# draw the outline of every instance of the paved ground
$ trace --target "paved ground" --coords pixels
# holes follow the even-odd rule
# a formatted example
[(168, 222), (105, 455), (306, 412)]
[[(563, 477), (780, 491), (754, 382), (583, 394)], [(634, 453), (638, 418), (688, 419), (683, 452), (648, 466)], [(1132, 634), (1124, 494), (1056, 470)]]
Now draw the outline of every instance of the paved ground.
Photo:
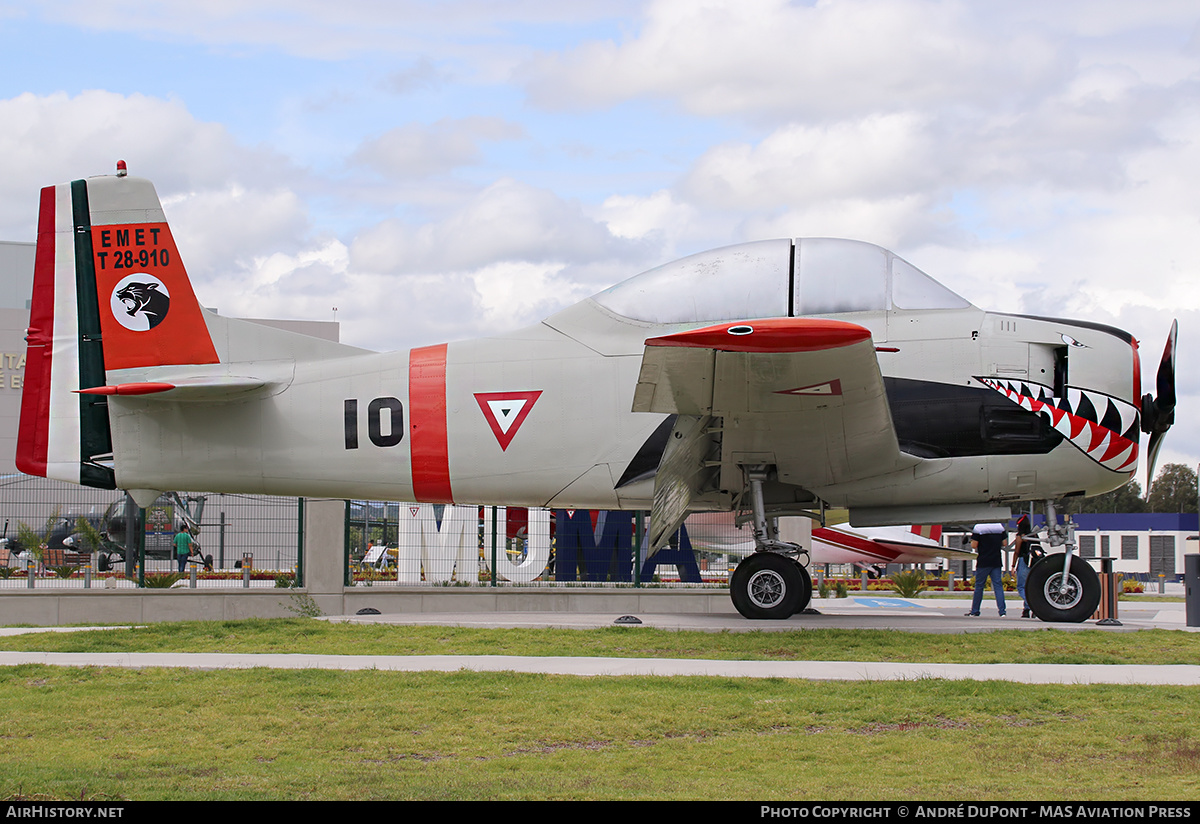
[[(885, 629), (935, 633), (960, 633), (1005, 629), (1038, 630), (1050, 627), (1067, 630), (1098, 629), (1095, 620), (1079, 624), (1046, 624), (1037, 619), (1020, 619), (1020, 602), (1003, 618), (998, 617), (994, 601), (985, 601), (981, 617), (967, 617), (963, 614), (970, 609), (970, 599), (910, 599), (860, 596), (842, 599), (814, 599), (813, 606), (820, 614), (797, 615), (786, 621), (749, 621), (734, 613), (708, 614), (676, 613), (635, 615), (642, 625), (665, 629), (712, 631), (794, 631), (798, 629), (831, 628)], [(326, 620), (407, 625), (431, 625), (477, 627), (522, 627), (591, 628), (611, 625), (621, 616), (614, 614), (527, 612), (483, 612), (479, 613), (408, 613), (365, 616), (334, 616)], [(1180, 602), (1153, 602), (1121, 601), (1119, 614), (1120, 626), (1104, 627), (1106, 631), (1132, 631), (1155, 628), (1200, 632), (1200, 628), (1187, 628), (1185, 604)]]
[[(350, 670), (371, 669), (397, 671), (512, 671), (597, 676), (643, 675), (664, 676), (701, 675), (729, 677), (796, 678), (823, 680), (907, 680), (923, 678), (1002, 680), (1028, 683), (1118, 683), (1200, 685), (1200, 666), (964, 664), (913, 664), (811, 661), (783, 662), (511, 656), (393, 656), (179, 653), (76, 653), (0, 652), (0, 666), (34, 663), (64, 666), (171, 667), (214, 669), (265, 667), (286, 669), (309, 668)], [(737, 615), (685, 614), (647, 614), (635, 616), (641, 623), (629, 625), (709, 631), (777, 631), (818, 628), (870, 628), (920, 632), (955, 633), (1010, 629), (1037, 630), (1052, 626), (1030, 619), (996, 616), (994, 602), (985, 602), (983, 617), (964, 617), (970, 601), (858, 597), (814, 601), (819, 614), (799, 615), (782, 622), (749, 622)], [(404, 625), (589, 628), (613, 625), (620, 616), (605, 614), (526, 613), (443, 613), (330, 617), (326, 620)], [(1121, 602), (1121, 626), (1105, 627), (1103, 631), (1126, 632), (1152, 628), (1200, 631), (1186, 626), (1184, 603), (1125, 602)], [(2, 635), (46, 631), (45, 627), (0, 629)], [(1053, 627), (1074, 630), (1097, 629), (1096, 622)], [(85, 628), (52, 628), (56, 631), (79, 631)]]
[(915, 664), (801, 661), (793, 662), (514, 656), (424, 656), (186, 653), (66, 653), (0, 652), (0, 667), (33, 663), (59, 666), (158, 667), (181, 667), (195, 669), (248, 669), (252, 668), (414, 671), (505, 671), (592, 676), (709, 676), (755, 678), (795, 678), (817, 680), (912, 680), (930, 678), (1010, 681), (1028, 683), (1091, 684), (1095, 683), (1200, 685), (1200, 666), (961, 664)]

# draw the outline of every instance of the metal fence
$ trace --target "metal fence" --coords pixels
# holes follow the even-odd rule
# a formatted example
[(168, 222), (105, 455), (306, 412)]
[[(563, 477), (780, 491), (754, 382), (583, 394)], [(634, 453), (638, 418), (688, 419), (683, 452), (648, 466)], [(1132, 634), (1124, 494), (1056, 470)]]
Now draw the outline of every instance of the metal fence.
[[(231, 572), (240, 568), (244, 557), (251, 556), (254, 571), (291, 572), (297, 567), (300, 507), (298, 498), (210, 493), (181, 493), (193, 515), (199, 513), (200, 532), (196, 538), (203, 555), (212, 557), (214, 573)], [(19, 525), (25, 525), (44, 536), (53, 536), (49, 546), (60, 549), (62, 537), (73, 530), (78, 519), (82, 517), (98, 529), (104, 529), (103, 517), (108, 509), (120, 510), (124, 495), (118, 491), (98, 490), (60, 481), (23, 475), (0, 477), (0, 520), (6, 540), (17, 538)], [(157, 544), (169, 545), (171, 535), (183, 523), (178, 513), (167, 514), (165, 527), (150, 516), (149, 540), (163, 557), (147, 557), (146, 573), (168, 572), (178, 567)], [(69, 579), (59, 579), (43, 567), (34, 586), (82, 587), (83, 569)], [(25, 562), (4, 548), (0, 552), (0, 568), (25, 568)], [(222, 581), (203, 573), (199, 586), (241, 586), (240, 580)], [(24, 577), (0, 579), (0, 588), (27, 587), (29, 582)]]

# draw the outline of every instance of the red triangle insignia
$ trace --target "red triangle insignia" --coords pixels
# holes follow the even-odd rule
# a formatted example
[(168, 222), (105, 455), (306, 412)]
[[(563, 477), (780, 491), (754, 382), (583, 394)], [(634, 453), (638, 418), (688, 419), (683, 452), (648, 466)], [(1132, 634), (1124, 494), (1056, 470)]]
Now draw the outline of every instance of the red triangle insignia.
[(542, 393), (542, 390), (512, 392), (475, 393), (474, 396), (501, 449), (505, 451)]

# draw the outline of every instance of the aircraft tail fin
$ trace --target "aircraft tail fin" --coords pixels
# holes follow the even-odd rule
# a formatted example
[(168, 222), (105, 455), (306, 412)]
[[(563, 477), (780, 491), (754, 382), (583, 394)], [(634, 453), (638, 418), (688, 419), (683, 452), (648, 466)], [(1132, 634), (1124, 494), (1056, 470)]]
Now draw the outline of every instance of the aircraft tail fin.
[(943, 529), (942, 525), (938, 524), (932, 525), (919, 525), (915, 524), (911, 526), (911, 532), (915, 535), (931, 540), (935, 542), (940, 542)]
[(105, 395), (80, 392), (106, 385), (108, 371), (170, 365), (219, 363), (219, 358), (203, 314), (184, 269), (152, 183), (123, 175), (120, 163), (118, 176), (98, 177), (44, 188), (41, 193), (33, 291), (16, 462), (21, 472), (103, 488), (115, 488), (107, 400)]

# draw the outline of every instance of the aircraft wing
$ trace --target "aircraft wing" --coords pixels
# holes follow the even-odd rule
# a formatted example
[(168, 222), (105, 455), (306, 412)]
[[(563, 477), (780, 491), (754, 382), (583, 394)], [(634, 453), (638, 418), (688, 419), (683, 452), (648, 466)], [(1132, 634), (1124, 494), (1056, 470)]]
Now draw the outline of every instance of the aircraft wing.
[(880, 475), (918, 462), (900, 451), (870, 330), (853, 323), (817, 318), (777, 318), (721, 324), (647, 339), (632, 410), (722, 419), (722, 464), (775, 464), (781, 481), (810, 488)]
[(813, 549), (812, 553), (814, 562), (837, 563), (931, 563), (941, 559), (960, 559), (967, 560), (975, 558), (974, 553), (941, 546), (932, 541), (920, 541), (918, 535), (908, 535), (914, 540), (902, 540), (891, 537), (887, 528), (856, 529), (844, 527), (819, 527), (812, 530)]

